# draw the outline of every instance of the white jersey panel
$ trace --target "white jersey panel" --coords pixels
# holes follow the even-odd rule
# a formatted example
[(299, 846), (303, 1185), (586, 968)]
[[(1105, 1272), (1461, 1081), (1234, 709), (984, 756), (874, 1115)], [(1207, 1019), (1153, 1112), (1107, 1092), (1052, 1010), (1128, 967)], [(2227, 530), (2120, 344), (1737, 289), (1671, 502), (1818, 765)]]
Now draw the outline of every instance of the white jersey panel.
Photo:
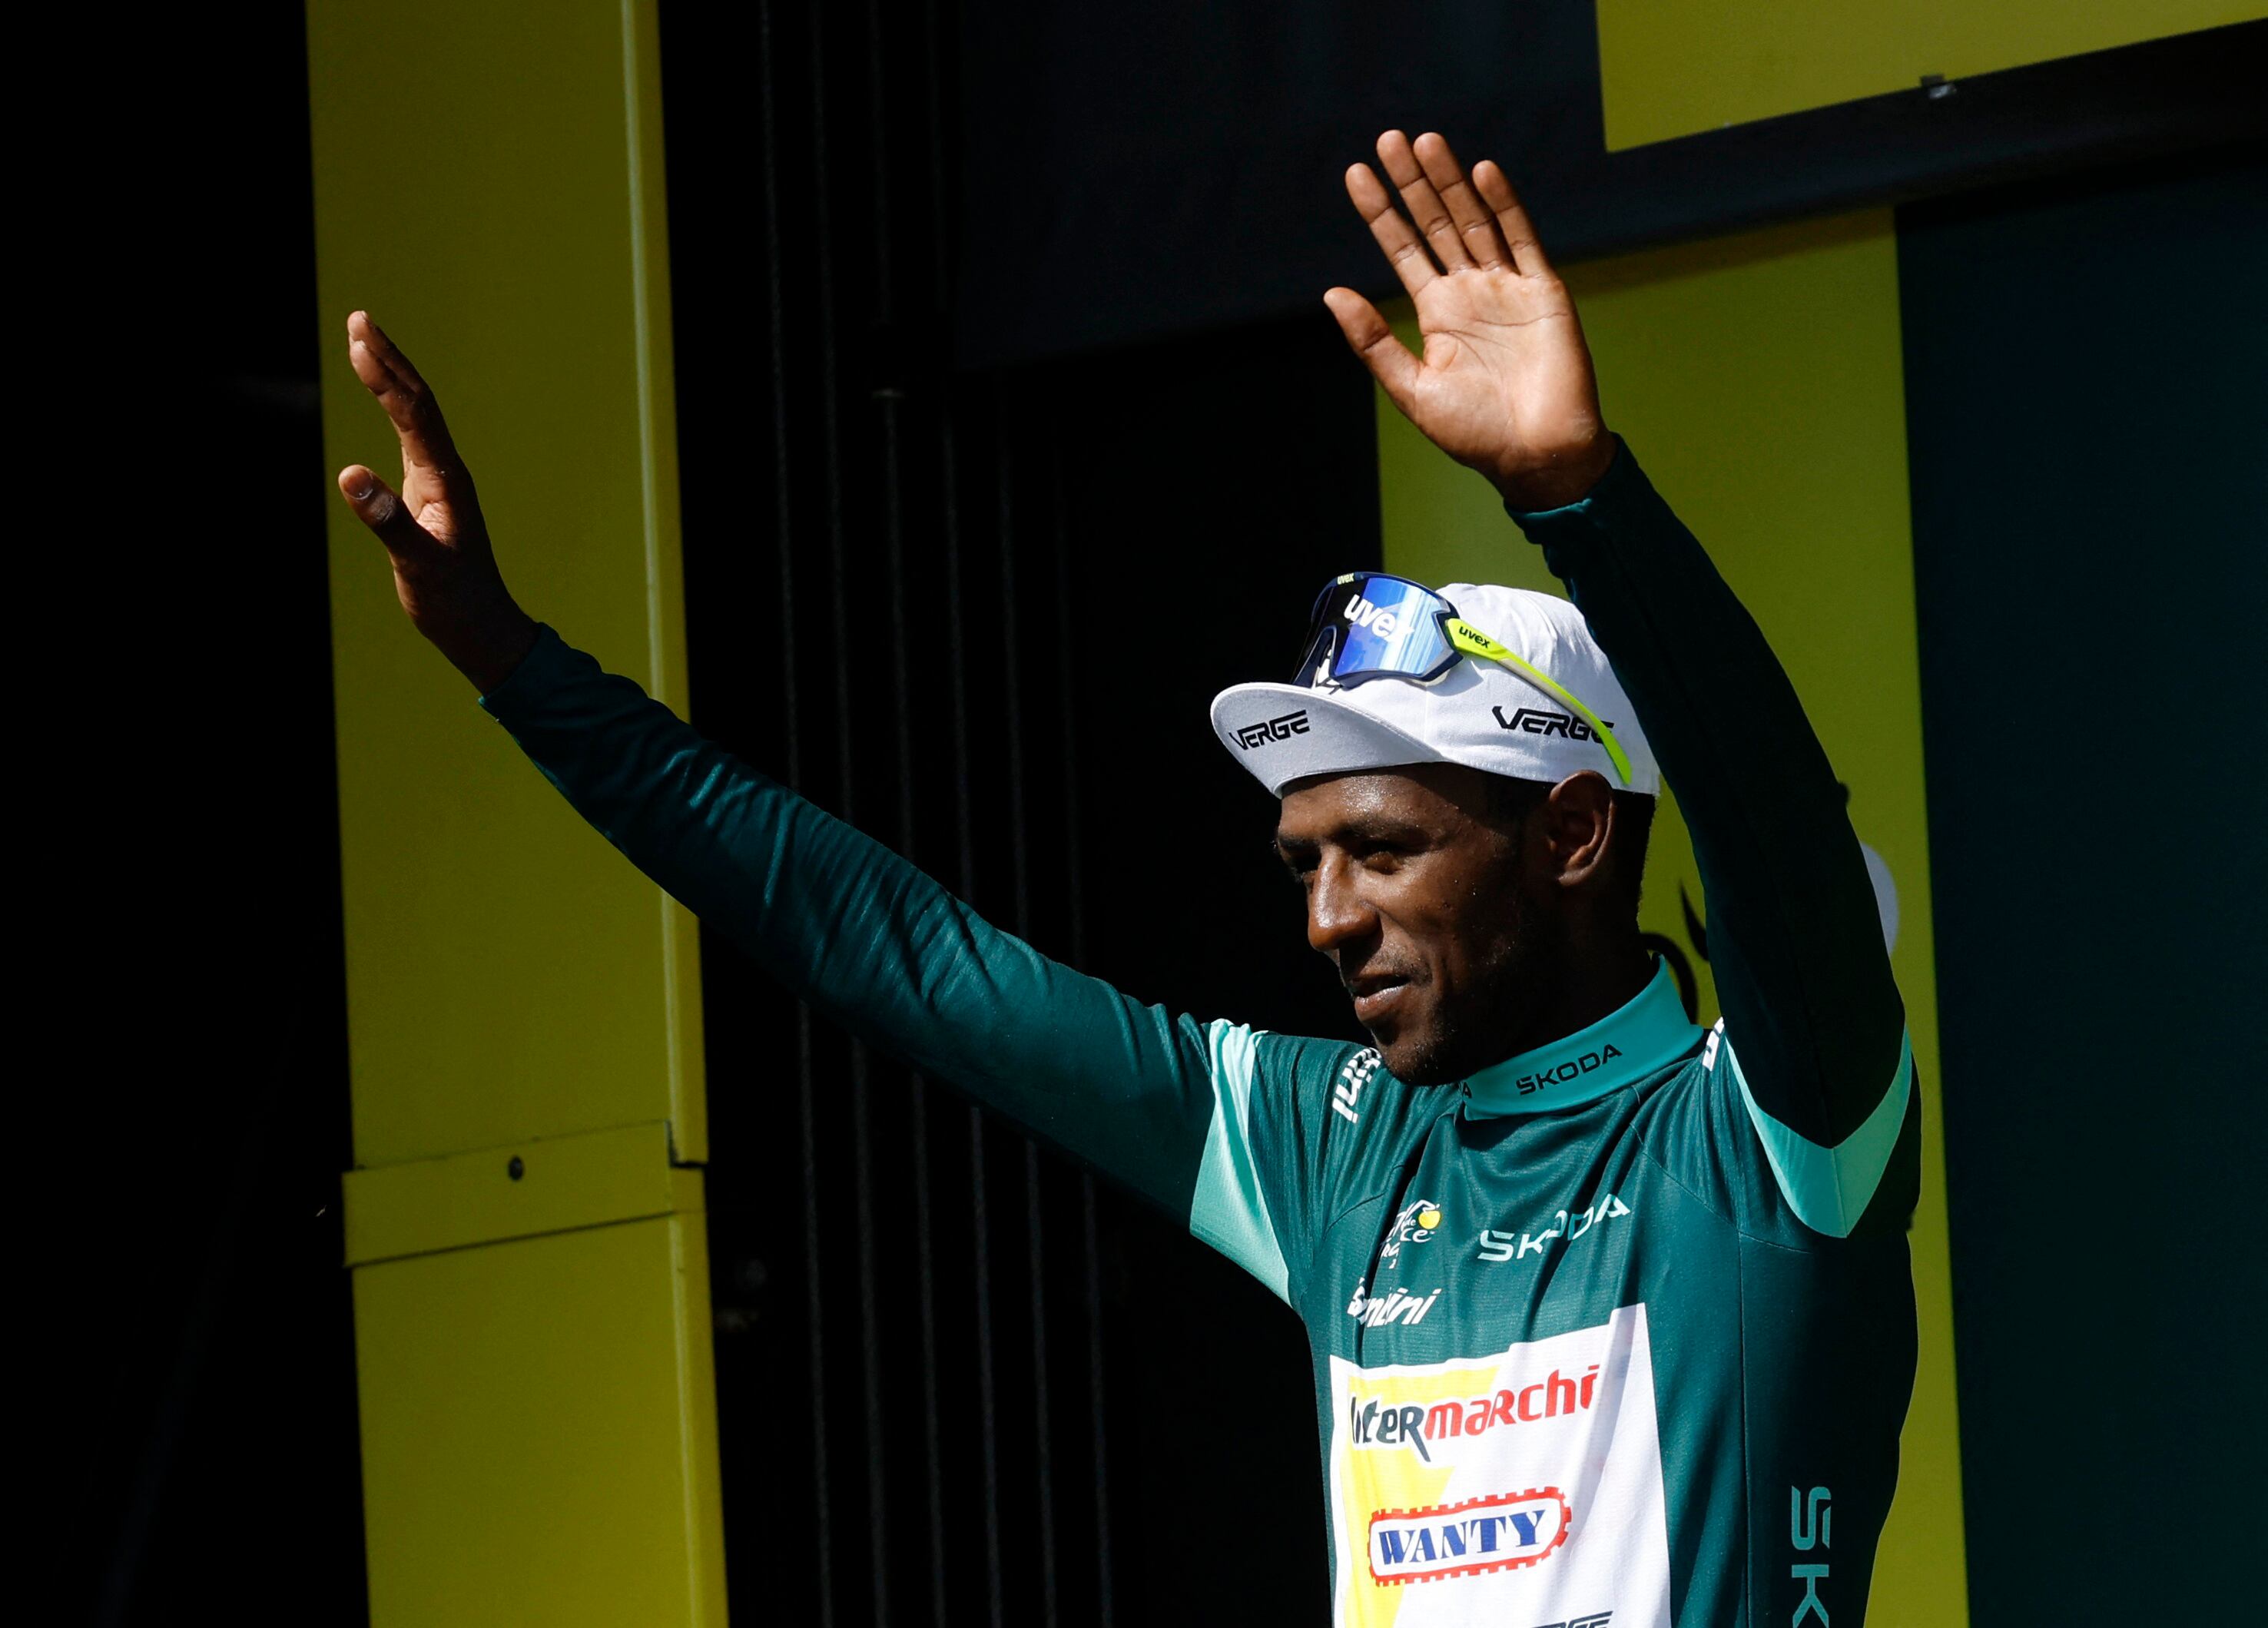
[(1671, 1628), (1669, 1561), (1660, 1451), (1646, 1308), (1637, 1304), (1616, 1310), (1604, 1324), (1511, 1347), (1500, 1355), (1440, 1363), (1365, 1368), (1333, 1356), (1329, 1492), (1336, 1577), (1334, 1622), (1341, 1628), (1531, 1628), (1531, 1624), (1595, 1624), (1601, 1628)]

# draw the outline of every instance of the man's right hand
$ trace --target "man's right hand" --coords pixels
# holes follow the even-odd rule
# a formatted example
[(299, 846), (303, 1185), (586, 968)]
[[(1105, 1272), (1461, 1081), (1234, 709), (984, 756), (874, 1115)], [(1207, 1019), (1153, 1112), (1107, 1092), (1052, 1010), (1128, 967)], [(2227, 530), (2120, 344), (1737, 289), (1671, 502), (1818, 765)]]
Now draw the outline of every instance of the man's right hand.
[(471, 479), (461, 463), (433, 394), (411, 364), (363, 311), (349, 318), (350, 357), (357, 377), (387, 410), (397, 432), (404, 463), (399, 494), (367, 467), (355, 464), (340, 472), (338, 484), (350, 506), (386, 547), (391, 559), (398, 597), (410, 621), (484, 694), (508, 677), (535, 642), (537, 625), (514, 601), (497, 567)]

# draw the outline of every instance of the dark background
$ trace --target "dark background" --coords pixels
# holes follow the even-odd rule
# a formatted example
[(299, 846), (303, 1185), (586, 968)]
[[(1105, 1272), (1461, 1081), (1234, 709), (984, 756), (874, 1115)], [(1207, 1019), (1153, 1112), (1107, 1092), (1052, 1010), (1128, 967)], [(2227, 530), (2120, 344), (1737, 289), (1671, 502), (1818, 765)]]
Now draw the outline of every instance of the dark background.
[[(190, 27), (144, 33), (148, 64), (106, 41), (103, 73), (69, 115), (103, 170), (63, 170), (50, 143), (26, 134), (21, 166), (68, 195), (69, 210), (26, 207), (18, 256), (52, 279), (11, 324), (18, 392), (39, 424), (11, 483), (19, 520), (11, 625), (33, 650), (16, 723), (28, 818), (15, 880), (55, 935), (22, 934), (21, 1022), (55, 1050), (18, 1067), (18, 1091), (68, 1105), (52, 1146), (63, 1315), (23, 1342), (57, 1366), (24, 1424), (61, 1441), (63, 1551), (27, 1556), (28, 1576), (63, 1573), (60, 1616), (34, 1621), (358, 1623), (365, 1612), (351, 1312), (339, 1209), (340, 1174), (351, 1164), (320, 435), (306, 77), (300, 9), (272, 3), (207, 11)], [(51, 491), (56, 505), (44, 524), (22, 524)]]
[[(1902, 210), (1899, 238), (1955, 1309), (1971, 1605), (1976, 1622), (2117, 1623), (2179, 1611), (2229, 1623), (2257, 1611), (2261, 1583), (2250, 1536), (2268, 1438), (2256, 1375), (2264, 1324), (2254, 1198), (2264, 1123), (2256, 1032), (2268, 939), (2268, 868), (2260, 842), (2268, 609), (2268, 418), (2259, 394), (2268, 371), (2268, 172), (2257, 151), (2098, 173)], [(2152, 1558), (2072, 1514), (2097, 1491), (2146, 1487), (2164, 1510), (2169, 1536)]]
[[(1609, 156), (1598, 151), (1594, 48), (1581, 6), (1465, 7), (1381, 34), (1369, 12), (1079, 8), (762, 5), (732, 17), (672, 0), (662, 20), (695, 720), (904, 851), (1035, 940), (1152, 1000), (1314, 1033), (1346, 1019), (1263, 848), (1270, 805), (1213, 746), (1202, 709), (1219, 683), (1277, 669), (1309, 583), (1377, 555), (1371, 389), (1314, 302), (1330, 280), (1377, 281), (1336, 178), (1383, 122), (1439, 122), (1469, 151), (1511, 153), (1562, 259), (1834, 206), (1899, 200), (1972, 1602), (1978, 1622), (2102, 1622), (2233, 1602), (2261, 1443), (2250, 1369), (2258, 1330), (2242, 1150), (2260, 1136), (2244, 1023), (2267, 888), (2257, 856), (2265, 196), (2237, 91), (2260, 78), (2258, 25)], [(56, 951), (77, 993), (50, 1018), (93, 1040), (99, 1119), (85, 1300), (64, 1352), (71, 1587), (99, 1622), (355, 1623), (364, 1617), (350, 1318), (336, 1203), (349, 1146), (315, 348), (335, 323), (314, 309), (302, 18), (272, 3), (210, 14), (166, 47), (167, 131), (149, 144), (125, 253), (136, 372), (104, 373), (93, 394), (166, 391), (197, 453), (101, 538), (132, 570), (80, 566), (67, 711), (96, 761), (70, 781), (55, 851), (72, 894)], [(713, 939), (703, 944), (714, 1158), (709, 1178), (728, 1564), (740, 1616), (786, 1622), (1311, 1621), (1322, 1613), (1322, 1506), (1300, 1329), (1267, 1294), (1159, 1218), (799, 1013)], [(1242, 614), (1185, 630), (1186, 666), (1138, 670), (1112, 636), (1160, 579), (1197, 570)], [(787, 578), (839, 608), (766, 666), (738, 637), (740, 609)], [(2126, 1488), (2144, 1508), (2123, 1547), (2071, 1505)], [(400, 229), (405, 202), (373, 200), (373, 230)], [(1233, 1507), (1233, 1543), (1189, 1520)]]

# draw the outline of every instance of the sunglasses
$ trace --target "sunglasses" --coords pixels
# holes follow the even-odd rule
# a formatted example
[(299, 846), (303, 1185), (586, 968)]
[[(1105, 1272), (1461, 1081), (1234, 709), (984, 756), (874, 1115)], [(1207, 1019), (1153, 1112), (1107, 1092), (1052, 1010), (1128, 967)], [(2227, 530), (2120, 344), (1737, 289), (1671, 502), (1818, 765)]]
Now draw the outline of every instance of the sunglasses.
[(1569, 709), (1598, 736), (1624, 785), (1633, 779), (1630, 761), (1606, 723), (1557, 681), (1508, 648), (1463, 621), (1446, 597), (1419, 583), (1382, 573), (1357, 572), (1334, 578), (1317, 596), (1303, 653), (1292, 681), (1307, 688), (1349, 688), (1379, 678), (1398, 678), (1425, 685), (1447, 674), (1463, 657), (1471, 656), (1506, 667)]

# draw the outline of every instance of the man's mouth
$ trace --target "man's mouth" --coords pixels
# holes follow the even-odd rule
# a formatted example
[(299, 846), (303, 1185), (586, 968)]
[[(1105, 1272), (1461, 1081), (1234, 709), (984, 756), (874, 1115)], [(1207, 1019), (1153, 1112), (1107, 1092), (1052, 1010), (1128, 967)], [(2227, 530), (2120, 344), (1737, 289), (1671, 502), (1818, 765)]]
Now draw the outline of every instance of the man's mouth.
[(1367, 1028), (1393, 1014), (1413, 982), (1403, 975), (1389, 973), (1370, 973), (1345, 980), (1345, 986), (1352, 998), (1354, 1016)]

